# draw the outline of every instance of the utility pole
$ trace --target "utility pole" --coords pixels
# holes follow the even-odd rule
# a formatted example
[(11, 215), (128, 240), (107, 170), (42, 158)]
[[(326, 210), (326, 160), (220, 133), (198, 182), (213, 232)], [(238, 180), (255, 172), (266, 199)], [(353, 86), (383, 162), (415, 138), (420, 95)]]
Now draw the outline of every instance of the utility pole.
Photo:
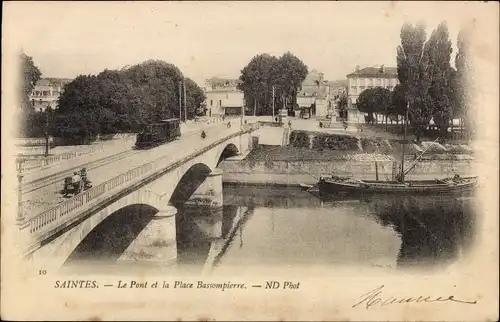
[(179, 121), (182, 121), (182, 97), (181, 86), (182, 84), (180, 80), (179, 83)]
[(245, 100), (243, 96), (242, 101), (241, 114), (241, 118), (240, 125), (242, 129), (244, 122), (245, 106)]
[(48, 157), (49, 151), (49, 143), (48, 126), (48, 112), (46, 109), (45, 114), (46, 118), (45, 119), (45, 153), (45, 157)]
[(275, 104), (275, 87), (273, 84), (272, 91), (272, 119), (274, 123), (275, 115), (275, 110), (274, 112)]
[(187, 121), (187, 100), (186, 93), (185, 78), (183, 78), (183, 83), (184, 99), (184, 110), (185, 114), (184, 117), (186, 123)]
[(401, 171), (401, 179), (403, 182), (405, 178), (403, 177), (405, 176), (404, 171), (404, 158), (405, 152), (406, 138), (407, 126), (408, 112), (409, 106), (409, 102), (407, 102), (407, 105), (405, 113), (404, 126), (404, 134), (402, 152)]

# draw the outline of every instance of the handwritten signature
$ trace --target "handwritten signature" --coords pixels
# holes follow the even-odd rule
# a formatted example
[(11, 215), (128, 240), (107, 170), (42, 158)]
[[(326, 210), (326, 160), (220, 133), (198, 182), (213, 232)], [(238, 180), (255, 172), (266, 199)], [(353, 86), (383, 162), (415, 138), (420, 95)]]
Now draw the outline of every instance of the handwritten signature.
[(447, 302), (454, 302), (462, 304), (476, 304), (477, 301), (469, 301), (461, 300), (457, 299), (452, 295), (446, 297), (438, 296), (440, 297), (422, 296), (422, 295), (415, 297), (405, 297), (399, 298), (391, 296), (386, 297), (382, 296), (382, 289), (384, 288), (384, 284), (362, 295), (358, 298), (356, 303), (351, 307), (364, 306), (368, 309), (373, 306), (378, 305), (383, 306), (387, 306), (392, 304), (417, 303)]

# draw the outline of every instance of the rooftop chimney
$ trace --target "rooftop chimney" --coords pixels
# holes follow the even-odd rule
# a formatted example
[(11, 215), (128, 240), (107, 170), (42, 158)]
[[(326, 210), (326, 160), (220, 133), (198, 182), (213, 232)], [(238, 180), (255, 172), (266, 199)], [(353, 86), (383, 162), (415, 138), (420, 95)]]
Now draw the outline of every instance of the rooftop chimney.
[(355, 70), (357, 73), (360, 69), (360, 65), (356, 65)]
[(385, 70), (384, 65), (381, 65), (379, 71), (382, 73), (384, 73)]

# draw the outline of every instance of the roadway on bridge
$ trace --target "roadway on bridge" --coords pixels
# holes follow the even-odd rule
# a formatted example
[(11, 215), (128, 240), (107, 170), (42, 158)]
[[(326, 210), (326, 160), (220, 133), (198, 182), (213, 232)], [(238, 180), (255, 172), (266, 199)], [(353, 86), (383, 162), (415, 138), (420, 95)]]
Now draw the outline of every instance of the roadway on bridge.
[[(228, 128), (223, 124), (217, 124), (206, 128), (207, 139), (201, 139), (199, 131), (192, 132), (184, 135), (179, 139), (152, 149), (144, 150), (136, 150), (125, 158), (109, 163), (88, 171), (88, 176), (94, 186), (104, 182), (112, 178), (133, 168), (167, 155), (171, 155), (171, 159), (174, 160), (191, 152), (195, 152), (193, 147), (201, 148), (240, 130), (239, 121), (234, 119), (232, 128)], [(29, 218), (33, 216), (47, 210), (65, 200), (60, 191), (63, 187), (63, 180), (59, 182), (45, 186), (30, 192), (23, 194), (23, 210)]]
[[(53, 176), (65, 171), (69, 171), (76, 167), (85, 167), (87, 163), (96, 162), (105, 158), (110, 158), (119, 154), (124, 154), (131, 151), (135, 141), (135, 135), (131, 135), (120, 139), (116, 139), (108, 141), (103, 141), (93, 145), (98, 150), (92, 153), (65, 160), (60, 161), (43, 168), (29, 169), (24, 172), (24, 180), (23, 193), (33, 190), (33, 185), (38, 185), (37, 181), (45, 181), (46, 178)], [(187, 124), (181, 124), (181, 131), (182, 135), (187, 135), (194, 132), (200, 131), (204, 128), (210, 128), (214, 126), (220, 126), (222, 122), (214, 124), (212, 123), (208, 124), (204, 121), (196, 123), (192, 122)], [(64, 148), (71, 150), (65, 152), (73, 152), (79, 150), (91, 149), (93, 146), (73, 146)], [(235, 122), (234, 118), (231, 122)]]

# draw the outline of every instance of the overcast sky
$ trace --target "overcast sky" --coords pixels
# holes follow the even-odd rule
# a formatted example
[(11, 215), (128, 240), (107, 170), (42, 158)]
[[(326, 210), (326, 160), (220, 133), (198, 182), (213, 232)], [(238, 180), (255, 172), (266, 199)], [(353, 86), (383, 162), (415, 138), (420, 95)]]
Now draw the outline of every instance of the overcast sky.
[(421, 19), (427, 23), (429, 35), (441, 20), (447, 20), (454, 48), (452, 63), (456, 52), (456, 38), (459, 27), (472, 13), (481, 11), (481, 3), (438, 3), (364, 2), (353, 3), (343, 2), (240, 2), (132, 3), (21, 2), (4, 4), (4, 25), (15, 26), (16, 40), (33, 59), (45, 77), (75, 77), (80, 74), (96, 74), (105, 69), (118, 69), (129, 64), (136, 64), (149, 59), (160, 59), (177, 65), (184, 74), (202, 85), (205, 79), (215, 76), (239, 77), (240, 71), (256, 54), (269, 53), (278, 56), (289, 50), (304, 61), (310, 70), (314, 68), (323, 72), (327, 80), (342, 79), (358, 65), (369, 66), (384, 64), (390, 66), (396, 66), (396, 47), (400, 42), (399, 36), (401, 25), (406, 21), (416, 22)]

